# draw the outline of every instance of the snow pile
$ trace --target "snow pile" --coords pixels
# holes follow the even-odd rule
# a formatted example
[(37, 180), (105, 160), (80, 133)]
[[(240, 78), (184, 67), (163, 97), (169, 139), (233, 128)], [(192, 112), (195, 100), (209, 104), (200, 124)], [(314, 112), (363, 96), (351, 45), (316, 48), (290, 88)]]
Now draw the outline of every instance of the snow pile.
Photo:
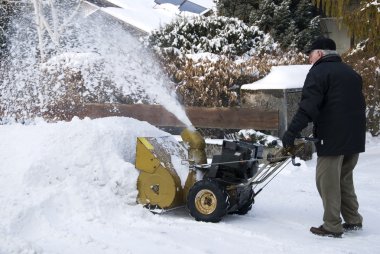
[[(1, 217), (6, 219), (0, 220), (0, 253), (19, 253), (13, 245), (29, 248), (33, 241), (25, 244), (21, 239), (26, 238), (63, 237), (74, 230), (80, 232), (83, 225), (95, 221), (99, 222), (106, 221), (115, 213), (121, 215), (126, 213), (135, 206), (137, 193), (136, 184), (138, 173), (134, 166), (136, 141), (137, 136), (163, 136), (168, 134), (159, 130), (147, 123), (127, 118), (108, 118), (95, 120), (81, 120), (75, 119), (69, 123), (63, 122), (52, 124), (41, 122), (34, 125), (10, 125), (0, 126), (0, 185), (2, 186), (0, 195)], [(92, 239), (80, 239), (82, 243)], [(38, 247), (35, 251), (39, 254)], [(138, 211), (143, 214), (144, 210)]]

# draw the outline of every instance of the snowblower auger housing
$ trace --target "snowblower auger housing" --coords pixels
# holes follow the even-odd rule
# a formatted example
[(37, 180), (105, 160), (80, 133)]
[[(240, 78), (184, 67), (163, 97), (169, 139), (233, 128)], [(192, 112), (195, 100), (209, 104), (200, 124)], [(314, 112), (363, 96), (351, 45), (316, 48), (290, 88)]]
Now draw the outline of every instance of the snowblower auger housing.
[[(254, 198), (261, 190), (255, 193), (253, 187), (264, 182), (283, 166), (289, 157), (280, 153), (272, 156), (270, 161), (259, 165), (259, 161), (263, 155), (263, 146), (259, 144), (254, 144), (238, 141), (223, 141), (222, 151), (220, 155), (214, 155), (211, 163), (207, 165), (205, 150), (205, 142), (201, 135), (195, 130), (185, 129), (181, 135), (186, 148), (169, 137), (153, 138), (138, 138), (136, 150), (136, 168), (141, 171), (137, 181), (138, 197), (138, 202), (145, 205), (149, 208), (160, 208), (166, 210), (182, 206), (186, 206), (192, 216), (197, 220), (209, 222), (218, 222), (227, 214), (235, 213), (242, 215), (250, 211), (254, 202)], [(174, 163), (172, 158), (180, 156), (182, 163)], [(278, 155), (282, 159), (275, 159)], [(184, 160), (187, 164), (183, 165)]]
[(171, 159), (171, 154), (175, 151), (176, 155), (180, 156), (183, 161), (187, 159), (185, 149), (176, 145), (169, 137), (162, 137), (158, 138), (148, 137), (140, 137), (137, 139), (136, 150), (136, 160), (135, 167), (141, 171), (137, 180), (138, 197), (137, 198), (139, 203), (152, 207), (158, 207), (164, 209), (183, 205), (183, 190), (180, 177), (179, 177)]

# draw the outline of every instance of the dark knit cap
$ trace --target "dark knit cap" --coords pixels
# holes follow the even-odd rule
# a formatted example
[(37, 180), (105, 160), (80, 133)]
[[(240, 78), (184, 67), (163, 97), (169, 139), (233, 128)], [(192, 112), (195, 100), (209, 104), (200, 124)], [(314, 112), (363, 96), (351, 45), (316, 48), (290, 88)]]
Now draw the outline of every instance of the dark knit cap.
[(307, 54), (308, 54), (312, 51), (317, 49), (326, 50), (336, 50), (336, 45), (334, 41), (332, 39), (323, 37), (320, 37), (316, 39), (312, 44), (305, 52)]

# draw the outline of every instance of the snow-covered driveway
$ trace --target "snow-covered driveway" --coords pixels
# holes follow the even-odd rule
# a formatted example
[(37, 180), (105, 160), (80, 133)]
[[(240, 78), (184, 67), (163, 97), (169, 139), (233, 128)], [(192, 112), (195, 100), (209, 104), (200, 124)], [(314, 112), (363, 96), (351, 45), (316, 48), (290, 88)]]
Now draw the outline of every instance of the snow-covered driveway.
[(288, 166), (257, 197), (253, 209), (245, 216), (232, 215), (215, 224), (194, 221), (183, 208), (160, 215), (155, 215), (135, 203), (137, 172), (134, 167), (135, 141), (137, 136), (161, 136), (166, 134), (147, 123), (127, 118), (108, 118), (93, 120), (78, 120), (49, 124), (42, 122), (32, 125), (4, 125), (0, 127), (0, 253), (68, 253), (108, 253), (112, 254), (141, 253), (235, 253), (332, 253), (352, 253), (369, 254), (378, 253), (380, 249), (380, 204), (379, 200), (380, 164), (380, 139), (368, 137), (366, 153), (362, 154), (354, 175), (361, 212), (364, 218), (364, 231), (346, 233), (342, 239), (324, 238), (313, 235), (309, 232), (310, 226), (319, 226), (322, 222), (322, 205), (315, 186), (314, 177), (315, 159), (307, 162), (298, 167)]

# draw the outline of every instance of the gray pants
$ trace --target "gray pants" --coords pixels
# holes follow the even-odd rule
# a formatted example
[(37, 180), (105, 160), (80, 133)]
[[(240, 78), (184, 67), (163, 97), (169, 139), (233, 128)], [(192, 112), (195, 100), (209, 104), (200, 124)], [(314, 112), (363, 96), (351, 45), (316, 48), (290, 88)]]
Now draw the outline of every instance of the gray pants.
[(353, 155), (329, 156), (324, 156), (318, 157), (316, 173), (316, 183), (318, 191), (322, 199), (324, 210), (323, 220), (324, 222), (323, 226), (326, 230), (337, 233), (343, 231), (342, 225), (341, 213), (345, 222), (352, 224), (362, 223), (363, 218), (358, 212), (359, 206), (355, 192), (353, 181), (353, 170), (357, 163), (359, 155), (355, 154)]

